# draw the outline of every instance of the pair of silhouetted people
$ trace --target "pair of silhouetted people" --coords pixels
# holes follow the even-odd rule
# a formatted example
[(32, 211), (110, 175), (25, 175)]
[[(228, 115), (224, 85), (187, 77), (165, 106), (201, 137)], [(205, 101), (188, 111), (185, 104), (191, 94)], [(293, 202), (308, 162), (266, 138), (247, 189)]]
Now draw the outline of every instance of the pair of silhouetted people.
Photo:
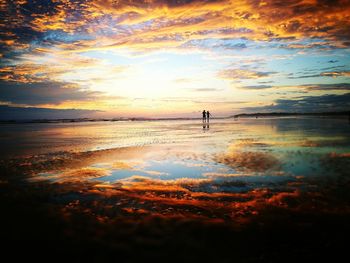
[(203, 118), (203, 122), (209, 122), (210, 118), (211, 115), (209, 111), (203, 110), (202, 114)]

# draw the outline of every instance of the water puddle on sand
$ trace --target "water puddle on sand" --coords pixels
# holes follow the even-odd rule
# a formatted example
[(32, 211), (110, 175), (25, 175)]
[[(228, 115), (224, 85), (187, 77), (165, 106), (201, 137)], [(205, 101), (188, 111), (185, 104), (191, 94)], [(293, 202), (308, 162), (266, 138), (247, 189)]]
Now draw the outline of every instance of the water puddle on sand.
[[(169, 156), (165, 159), (133, 159), (111, 162), (94, 163), (88, 166), (77, 169), (68, 169), (60, 172), (50, 173), (41, 173), (34, 177), (48, 180), (52, 182), (81, 182), (86, 181), (95, 182), (97, 187), (120, 188), (126, 187), (129, 188), (137, 187), (140, 183), (147, 184), (151, 190), (153, 185), (165, 184), (166, 186), (173, 185), (180, 186), (194, 192), (204, 192), (208, 193), (223, 192), (246, 192), (254, 189), (271, 188), (269, 189), (285, 188), (289, 183), (299, 180), (296, 176), (288, 174), (279, 167), (270, 167), (261, 162), (269, 163), (269, 159), (264, 159), (264, 153), (255, 154), (250, 152), (247, 155), (253, 155), (253, 158), (260, 158), (259, 167), (246, 164), (245, 161), (255, 161), (246, 159), (250, 157), (242, 153), (243, 157), (236, 157), (232, 160), (224, 158), (222, 162), (219, 157), (212, 156), (212, 160), (206, 160), (180, 159), (173, 156)], [(238, 158), (245, 158), (243, 161)], [(232, 166), (232, 162), (237, 161)], [(262, 166), (264, 170), (261, 170), (260, 166)]]
[[(191, 217), (205, 216), (209, 218), (237, 218), (237, 216), (257, 214), (266, 205), (311, 209), (323, 207), (338, 209), (334, 204), (334, 189), (338, 189), (347, 183), (347, 174), (350, 167), (350, 151), (349, 126), (340, 125), (339, 120), (327, 122), (316, 119), (275, 119), (269, 120), (219, 121), (210, 125), (210, 130), (203, 131), (201, 125), (185, 122), (132, 123), (122, 124), (117, 137), (113, 138), (116, 131), (110, 128), (118, 125), (99, 126), (97, 130), (107, 129), (108, 140), (97, 146), (93, 143), (88, 153), (83, 152), (70, 158), (69, 165), (62, 165), (56, 169), (54, 165), (45, 171), (39, 171), (28, 180), (33, 181), (44, 181), (58, 189), (66, 189), (67, 193), (54, 195), (55, 202), (65, 202), (70, 198), (72, 204), (77, 202), (86, 209), (96, 209), (95, 213), (134, 213), (172, 215)], [(117, 144), (121, 138), (120, 144), (132, 142), (129, 147), (95, 151), (91, 149), (108, 148), (108, 142), (114, 140)], [(143, 146), (133, 146), (133, 142), (145, 142)], [(126, 141), (129, 127), (133, 131)], [(140, 132), (149, 128), (150, 132)], [(81, 134), (86, 131), (78, 129)]]

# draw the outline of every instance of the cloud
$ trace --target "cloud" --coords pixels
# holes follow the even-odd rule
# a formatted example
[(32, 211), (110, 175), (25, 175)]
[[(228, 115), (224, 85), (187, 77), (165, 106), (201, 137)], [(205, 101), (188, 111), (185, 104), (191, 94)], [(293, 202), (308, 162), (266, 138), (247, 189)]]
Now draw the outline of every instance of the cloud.
[[(290, 76), (287, 78), (292, 79), (299, 79), (308, 78), (325, 77), (334, 77), (332, 78), (341, 77), (350, 77), (350, 71), (326, 71), (328, 72), (323, 72), (315, 74), (308, 74), (310, 75), (305, 74), (297, 76)], [(336, 68), (338, 68), (337, 66)]]
[(299, 97), (295, 99), (278, 99), (274, 101), (271, 105), (258, 107), (248, 107), (244, 109), (250, 112), (299, 112), (318, 112), (341, 111), (348, 111), (350, 107), (350, 92), (345, 94), (338, 95), (334, 94), (328, 94), (317, 96), (305, 96)]
[(299, 87), (303, 87), (309, 90), (326, 90), (330, 91), (341, 90), (350, 90), (350, 83), (338, 83), (334, 84), (306, 84)]
[[(83, 0), (71, 1), (2, 1), (0, 8), (0, 15), (1, 19), (0, 28), (1, 34), (0, 53), (8, 57), (14, 56), (13, 50), (24, 52), (42, 46), (49, 47), (56, 46), (71, 51), (92, 49), (125, 47), (141, 50), (151, 50), (161, 47), (172, 47), (177, 48), (188, 41), (199, 39), (213, 38), (246, 38), (256, 41), (280, 41), (304, 39), (321, 39), (338, 47), (347, 47), (349, 42), (349, 33), (350, 23), (347, 15), (350, 9), (350, 1), (335, 1), (331, 4), (324, 1), (309, 1), (295, 0), (291, 1), (223, 0), (192, 1), (190, 0), (178, 1), (158, 0), (144, 1)], [(245, 43), (225, 44), (221, 48), (234, 49), (243, 49), (247, 47)], [(311, 46), (305, 48), (315, 48)]]
[(33, 106), (37, 105), (48, 104), (59, 104), (68, 101), (92, 101), (98, 99), (102, 95), (100, 92), (86, 91), (78, 87), (78, 85), (64, 82), (55, 82), (47, 81), (36, 83), (24, 83), (8, 81), (0, 81), (0, 101), (9, 103), (14, 104), (21, 104)]
[(62, 54), (52, 53), (47, 56), (43, 56), (42, 54), (33, 52), (35, 53), (23, 55), (22, 54), (21, 59), (17, 59), (22, 63), (15, 63), (15, 65), (11, 64), (6, 66), (0, 67), (0, 80), (13, 81), (18, 82), (29, 83), (47, 81), (52, 81), (60, 78), (65, 75), (85, 70), (101, 69), (105, 72), (118, 73), (122, 72), (127, 67), (106, 65), (96, 59), (86, 57), (76, 54)]
[[(301, 93), (303, 92), (305, 93), (313, 91), (343, 91), (350, 90), (350, 83), (337, 83), (333, 84), (306, 84), (294, 86), (287, 86), (289, 85), (282, 86), (262, 85), (241, 86), (237, 87), (241, 89), (251, 90), (276, 89), (293, 89)], [(286, 94), (288, 93), (284, 93), (282, 94)]]
[(250, 90), (249, 89), (253, 90), (268, 89), (272, 88), (275, 86), (267, 85), (256, 85), (252, 86), (243, 86), (238, 88), (246, 89)]
[(324, 72), (320, 74), (321, 76), (334, 77), (339, 77), (341, 76), (350, 77), (350, 71), (334, 71), (332, 72)]
[(223, 89), (215, 88), (195, 88), (197, 89), (192, 89), (193, 91), (200, 92), (208, 92), (219, 91)]
[(280, 48), (293, 49), (303, 50), (308, 49), (312, 49), (320, 51), (328, 51), (340, 48), (344, 48), (344, 46), (340, 45), (336, 42), (334, 43), (330, 43), (326, 41), (322, 41), (309, 43), (304, 41), (300, 42), (296, 42), (287, 44), (283, 44), (285, 43), (279, 45)]
[(267, 77), (277, 72), (264, 72), (251, 70), (243, 69), (226, 69), (218, 72), (218, 77), (225, 79), (233, 80), (246, 79), (257, 79)]
[(310, 74), (312, 75), (308, 74), (310, 75), (302, 74), (304, 75), (294, 76), (290, 76), (287, 78), (292, 79), (297, 79), (312, 78), (316, 78), (321, 76), (321, 74)]
[(47, 108), (27, 107), (13, 107), (6, 105), (0, 105), (0, 120), (24, 120), (47, 119), (59, 119), (82, 118), (87, 118), (92, 117), (99, 111), (93, 110), (89, 110), (67, 109), (51, 109)]

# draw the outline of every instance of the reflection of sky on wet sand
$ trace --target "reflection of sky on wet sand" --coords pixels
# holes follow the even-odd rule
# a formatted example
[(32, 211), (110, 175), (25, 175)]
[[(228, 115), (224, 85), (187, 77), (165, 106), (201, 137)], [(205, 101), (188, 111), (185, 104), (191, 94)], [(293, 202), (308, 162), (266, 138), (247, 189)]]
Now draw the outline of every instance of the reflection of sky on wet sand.
[[(195, 212), (214, 214), (218, 217), (222, 208), (225, 214), (233, 215), (243, 211), (252, 213), (263, 203), (283, 205), (292, 205), (281, 201), (299, 197), (303, 193), (309, 194), (318, 192), (325, 178), (336, 178), (344, 175), (349, 167), (350, 137), (350, 125), (344, 120), (336, 120), (313, 118), (284, 118), (286, 119), (218, 120), (211, 123), (209, 130), (203, 131), (201, 124), (194, 121), (172, 121), (83, 124), (73, 127), (62, 125), (43, 126), (43, 130), (35, 132), (42, 134), (63, 134), (80, 145), (81, 149), (88, 150), (93, 154), (96, 149), (113, 149), (117, 147), (132, 147), (144, 145), (131, 154), (112, 154), (106, 153), (103, 158), (91, 158), (78, 167), (61, 169), (54, 168), (39, 172), (30, 179), (33, 181), (42, 180), (62, 184), (88, 183), (91, 187), (88, 192), (94, 194), (134, 198), (138, 200), (137, 207), (146, 213), (159, 213), (165, 209), (175, 210), (182, 215)], [(45, 150), (56, 150), (55, 141), (53, 137), (50, 146)], [(64, 150), (76, 149), (74, 143)], [(39, 143), (34, 132), (33, 143)], [(37, 144), (38, 152), (43, 153)], [(127, 204), (135, 208), (136, 204)], [(24, 149), (22, 144), (20, 151)]]

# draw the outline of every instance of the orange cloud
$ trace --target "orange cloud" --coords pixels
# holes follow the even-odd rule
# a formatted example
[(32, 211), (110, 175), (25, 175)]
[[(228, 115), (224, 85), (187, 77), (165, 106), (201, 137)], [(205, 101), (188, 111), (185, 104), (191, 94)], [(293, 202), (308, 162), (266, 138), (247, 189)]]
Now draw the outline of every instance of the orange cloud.
[(350, 71), (336, 71), (332, 72), (325, 72), (321, 73), (321, 76), (334, 77), (334, 78), (343, 76), (348, 77), (350, 77)]
[[(127, 1), (93, 0), (82, 3), (65, 0), (57, 3), (49, 13), (32, 13), (30, 19), (20, 12), (16, 17), (10, 14), (6, 16), (4, 22), (0, 24), (0, 28), (5, 32), (12, 32), (11, 28), (23, 25), (29, 19), (29, 24), (34, 31), (44, 32), (52, 30), (60, 30), (72, 34), (81, 32), (91, 35), (97, 34), (96, 39), (110, 38), (110, 43), (103, 41), (79, 40), (74, 41), (80, 45), (70, 45), (77, 50), (84, 50), (88, 48), (101, 48), (126, 47), (141, 50), (152, 50), (158, 48), (178, 48), (189, 40), (207, 38), (239, 38), (244, 37), (254, 40), (267, 41), (273, 39), (285, 39), (320, 38), (330, 41), (334, 41), (345, 47), (344, 41), (348, 38), (350, 1), (344, 0), (333, 3), (324, 2), (320, 3), (314, 0), (276, 1), (269, 0), (264, 2), (252, 0), (193, 1), (179, 2), (170, 4), (166, 1)], [(0, 9), (6, 11), (9, 7), (5, 1)], [(128, 25), (128, 31), (121, 28)], [(100, 33), (105, 31), (109, 33), (100, 35)], [(24, 2), (17, 2), (20, 7)], [(5, 41), (13, 41), (11, 38)]]

